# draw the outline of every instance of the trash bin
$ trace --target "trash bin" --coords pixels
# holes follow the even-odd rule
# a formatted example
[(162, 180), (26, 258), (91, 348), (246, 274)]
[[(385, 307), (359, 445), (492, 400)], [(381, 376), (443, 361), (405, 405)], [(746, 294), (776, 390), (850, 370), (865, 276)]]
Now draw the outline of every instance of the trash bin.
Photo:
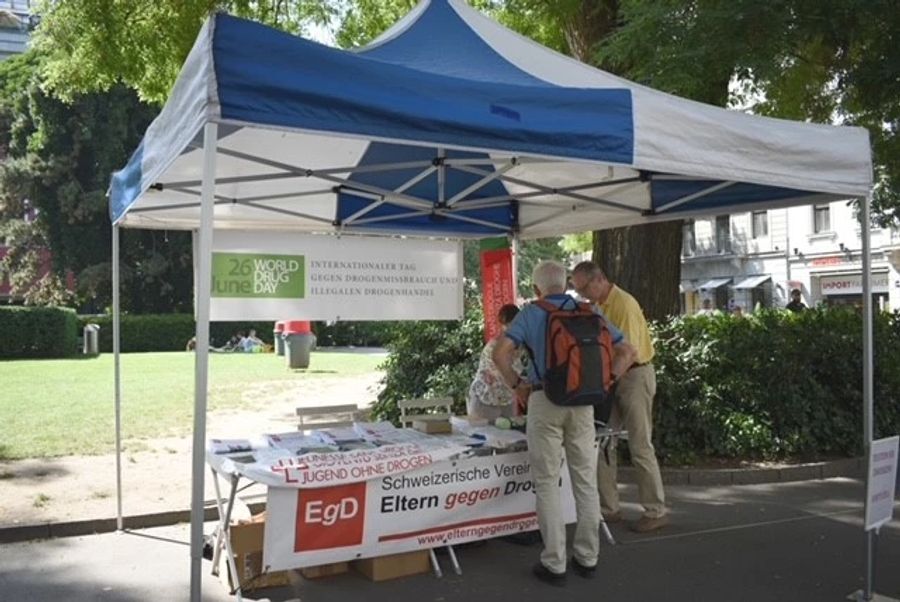
[(284, 321), (277, 321), (274, 326), (273, 333), (273, 339), (277, 356), (285, 356), (285, 343), (282, 335), (285, 323)]
[(285, 344), (285, 354), (287, 362), (287, 366), (293, 369), (300, 368), (306, 368), (309, 366), (311, 349), (315, 346), (315, 335), (312, 334), (309, 321), (285, 321), (283, 328), (282, 337)]
[(83, 354), (88, 355), (99, 355), (99, 333), (100, 327), (96, 324), (86, 324), (83, 329)]

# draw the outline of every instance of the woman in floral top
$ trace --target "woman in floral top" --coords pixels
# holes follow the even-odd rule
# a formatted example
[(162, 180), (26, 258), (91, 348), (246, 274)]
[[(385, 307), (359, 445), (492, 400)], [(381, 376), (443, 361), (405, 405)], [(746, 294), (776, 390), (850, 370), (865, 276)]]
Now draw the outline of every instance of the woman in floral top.
[[(519, 311), (518, 306), (511, 304), (507, 304), (500, 308), (498, 315), (501, 330), (497, 336), (486, 344), (481, 353), (479, 364), (475, 377), (469, 389), (467, 401), (467, 412), (469, 416), (493, 420), (499, 417), (510, 417), (516, 414), (516, 393), (507, 386), (492, 359), (492, 353), (495, 345)], [(526, 374), (527, 355), (522, 354), (514, 361), (513, 368), (520, 374)]]

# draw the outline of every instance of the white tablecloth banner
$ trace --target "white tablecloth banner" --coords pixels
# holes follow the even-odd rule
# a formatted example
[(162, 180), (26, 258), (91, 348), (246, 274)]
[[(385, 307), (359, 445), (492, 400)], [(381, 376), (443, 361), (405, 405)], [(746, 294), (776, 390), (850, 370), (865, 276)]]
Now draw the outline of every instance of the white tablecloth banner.
[[(270, 487), (268, 493), (264, 556), (264, 565), (270, 570), (281, 570), (456, 544), (537, 529), (535, 502), (527, 451), (442, 462), (409, 472), (324, 488), (304, 488)], [(575, 521), (574, 499), (566, 465), (561, 470), (560, 490), (564, 519), (568, 524)]]
[(362, 482), (373, 478), (403, 473), (411, 470), (430, 466), (466, 451), (467, 447), (456, 445), (428, 445), (424, 443), (405, 443), (372, 449), (357, 450), (346, 452), (309, 453), (298, 457), (288, 455), (285, 451), (257, 449), (246, 453), (253, 456), (254, 462), (243, 462), (236, 459), (207, 452), (207, 462), (221, 474), (238, 474), (251, 480), (271, 487), (292, 488), (327, 487), (337, 485)]

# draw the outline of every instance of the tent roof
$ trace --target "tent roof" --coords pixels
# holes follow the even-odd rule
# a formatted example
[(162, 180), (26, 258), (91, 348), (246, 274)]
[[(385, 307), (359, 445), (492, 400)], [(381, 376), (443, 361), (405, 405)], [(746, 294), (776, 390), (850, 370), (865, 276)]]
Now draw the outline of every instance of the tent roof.
[(371, 45), (353, 52), (331, 48), (254, 23), (219, 14), (205, 23), (165, 106), (125, 168), (112, 176), (111, 219), (127, 227), (189, 229), (198, 228), (203, 124), (215, 121), (218, 125), (215, 227), (401, 233), (478, 237), (516, 233), (527, 238), (699, 215), (799, 204), (868, 194), (873, 173), (868, 135), (864, 129), (808, 124), (753, 116), (677, 98), (616, 77), (549, 50), (500, 26), (459, 0), (425, 0)]

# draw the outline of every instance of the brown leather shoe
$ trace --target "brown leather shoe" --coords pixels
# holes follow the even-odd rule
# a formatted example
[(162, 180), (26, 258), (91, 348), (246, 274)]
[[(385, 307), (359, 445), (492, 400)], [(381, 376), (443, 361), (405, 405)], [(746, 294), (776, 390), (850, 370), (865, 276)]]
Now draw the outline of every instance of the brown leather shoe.
[(638, 533), (649, 533), (660, 529), (669, 524), (668, 516), (664, 515), (659, 517), (651, 517), (643, 516), (637, 521), (629, 526), (631, 530)]
[(619, 523), (623, 521), (623, 516), (621, 512), (616, 512), (614, 513), (608, 513), (610, 514), (603, 513), (602, 516), (603, 521), (609, 524)]

